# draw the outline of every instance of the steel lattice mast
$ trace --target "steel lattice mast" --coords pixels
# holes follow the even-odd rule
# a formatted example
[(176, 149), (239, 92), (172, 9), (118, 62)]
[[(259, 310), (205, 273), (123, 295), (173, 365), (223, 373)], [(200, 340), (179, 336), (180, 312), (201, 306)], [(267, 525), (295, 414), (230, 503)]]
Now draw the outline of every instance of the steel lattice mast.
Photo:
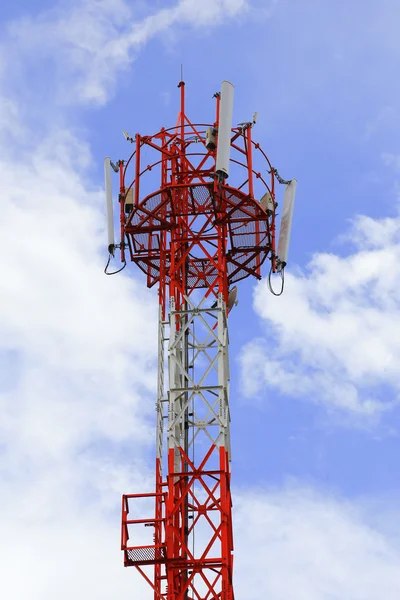
[[(224, 81), (221, 93), (216, 94), (216, 120), (212, 125), (192, 124), (185, 113), (185, 85), (180, 82), (181, 105), (176, 126), (151, 136), (125, 137), (136, 147), (130, 158), (115, 165), (107, 158), (105, 162), (109, 225), (109, 250), (112, 255), (119, 248), (123, 264), (128, 257), (146, 274), (148, 287), (159, 286), (158, 354), (158, 390), (156, 408), (156, 468), (154, 492), (124, 495), (122, 501), (122, 545), (125, 566), (134, 566), (153, 588), (155, 600), (233, 600), (233, 543), (230, 482), (230, 436), (228, 334), (228, 314), (236, 299), (236, 282), (251, 275), (261, 279), (261, 266), (267, 258), (272, 262), (270, 271), (283, 273), (286, 261), (296, 181), (283, 182), (258, 144), (251, 139), (254, 121), (232, 128), (233, 86)], [(120, 243), (114, 244), (110, 165), (120, 174)], [(279, 250), (275, 252), (276, 180), (286, 185)], [(140, 506), (152, 512), (145, 518), (137, 518)], [(254, 168), (254, 153), (261, 159), (261, 169)], [(143, 525), (152, 533), (148, 541), (143, 538)], [(227, 184), (232, 178), (238, 184), (234, 187)], [(157, 176), (160, 187), (154, 189)], [(255, 198), (256, 185), (260, 202)]]

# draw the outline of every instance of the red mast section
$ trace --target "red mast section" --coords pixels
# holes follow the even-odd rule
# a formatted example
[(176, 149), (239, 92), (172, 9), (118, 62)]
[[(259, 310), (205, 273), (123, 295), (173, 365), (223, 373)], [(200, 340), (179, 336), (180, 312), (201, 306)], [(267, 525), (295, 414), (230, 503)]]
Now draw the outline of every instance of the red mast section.
[[(121, 547), (125, 566), (134, 566), (153, 589), (155, 600), (233, 600), (233, 549), (229, 421), (228, 315), (236, 302), (237, 282), (249, 276), (261, 279), (261, 266), (268, 258), (271, 272), (282, 274), (286, 263), (296, 181), (282, 181), (259, 145), (251, 139), (255, 119), (232, 128), (233, 85), (223, 81), (221, 92), (216, 94), (216, 118), (213, 124), (194, 124), (185, 113), (185, 84), (179, 82), (181, 104), (176, 126), (149, 136), (126, 137), (135, 147), (128, 161), (118, 161), (117, 166), (105, 159), (110, 255), (119, 249), (123, 265), (129, 258), (145, 273), (148, 287), (158, 286), (159, 297), (158, 374), (155, 482), (155, 492), (123, 495)], [(110, 166), (120, 174), (120, 243), (114, 244)], [(286, 184), (278, 253), (275, 247), (276, 215), (275, 181)]]

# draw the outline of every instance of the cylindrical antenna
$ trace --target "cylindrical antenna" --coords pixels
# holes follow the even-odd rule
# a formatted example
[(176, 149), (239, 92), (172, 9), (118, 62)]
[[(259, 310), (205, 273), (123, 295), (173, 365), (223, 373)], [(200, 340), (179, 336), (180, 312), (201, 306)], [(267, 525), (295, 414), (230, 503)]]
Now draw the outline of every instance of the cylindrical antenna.
[(110, 158), (106, 157), (104, 160), (104, 171), (105, 179), (106, 199), (107, 219), (108, 237), (108, 249), (110, 254), (114, 255), (114, 225), (113, 214), (112, 193), (111, 170)]
[(234, 85), (227, 81), (222, 81), (219, 116), (217, 150), (216, 167), (216, 172), (221, 179), (226, 179), (229, 175), (230, 154), (231, 142), (231, 135), (233, 112)]
[(286, 265), (287, 261), (293, 214), (294, 204), (297, 180), (293, 179), (285, 187), (283, 207), (278, 246), (278, 263), (277, 267), (279, 271)]

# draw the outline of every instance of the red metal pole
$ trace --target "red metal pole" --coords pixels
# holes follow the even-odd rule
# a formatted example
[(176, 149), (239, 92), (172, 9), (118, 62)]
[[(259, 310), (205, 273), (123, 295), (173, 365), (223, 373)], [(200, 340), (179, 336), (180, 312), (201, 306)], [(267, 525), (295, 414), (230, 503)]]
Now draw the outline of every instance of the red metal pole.
[(252, 130), (249, 125), (246, 130), (247, 140), (247, 161), (248, 167), (249, 189), (249, 193), (252, 198), (254, 198), (253, 179), (253, 167), (252, 144)]
[(139, 201), (140, 179), (140, 147), (141, 139), (139, 134), (136, 134), (135, 139), (136, 150), (135, 155), (136, 158), (135, 163), (135, 189), (134, 202), (135, 206), (139, 206)]
[(122, 159), (119, 163), (120, 187), (119, 199), (120, 203), (120, 212), (121, 238), (120, 243), (121, 257), (121, 261), (125, 263), (125, 196), (124, 173), (124, 167)]

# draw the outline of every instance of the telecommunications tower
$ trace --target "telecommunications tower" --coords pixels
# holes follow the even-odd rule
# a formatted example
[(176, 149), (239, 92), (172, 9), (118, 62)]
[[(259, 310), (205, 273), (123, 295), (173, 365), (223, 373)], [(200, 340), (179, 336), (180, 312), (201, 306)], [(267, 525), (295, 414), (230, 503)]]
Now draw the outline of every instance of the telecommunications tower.
[[(228, 336), (228, 317), (237, 300), (237, 282), (249, 276), (260, 279), (263, 262), (269, 261), (269, 283), (273, 272), (283, 277), (287, 257), (296, 182), (282, 179), (252, 135), (257, 113), (251, 121), (232, 126), (234, 85), (224, 80), (220, 92), (215, 94), (216, 116), (212, 124), (192, 124), (185, 112), (185, 84), (180, 81), (180, 109), (176, 125), (152, 135), (124, 134), (134, 151), (127, 160), (105, 161), (109, 251), (111, 259), (119, 251), (123, 268), (130, 259), (145, 273), (148, 287), (158, 286), (159, 299), (158, 338), (158, 385), (156, 411), (155, 489), (122, 496), (122, 543), (125, 566), (135, 567), (153, 589), (155, 600), (233, 600), (233, 546), (230, 460), (231, 456), (230, 432)], [(113, 199), (111, 186), (112, 170), (119, 173), (119, 204), (120, 232), (118, 244), (114, 237)], [(276, 183), (285, 185), (278, 249), (275, 244), (277, 212)]]

